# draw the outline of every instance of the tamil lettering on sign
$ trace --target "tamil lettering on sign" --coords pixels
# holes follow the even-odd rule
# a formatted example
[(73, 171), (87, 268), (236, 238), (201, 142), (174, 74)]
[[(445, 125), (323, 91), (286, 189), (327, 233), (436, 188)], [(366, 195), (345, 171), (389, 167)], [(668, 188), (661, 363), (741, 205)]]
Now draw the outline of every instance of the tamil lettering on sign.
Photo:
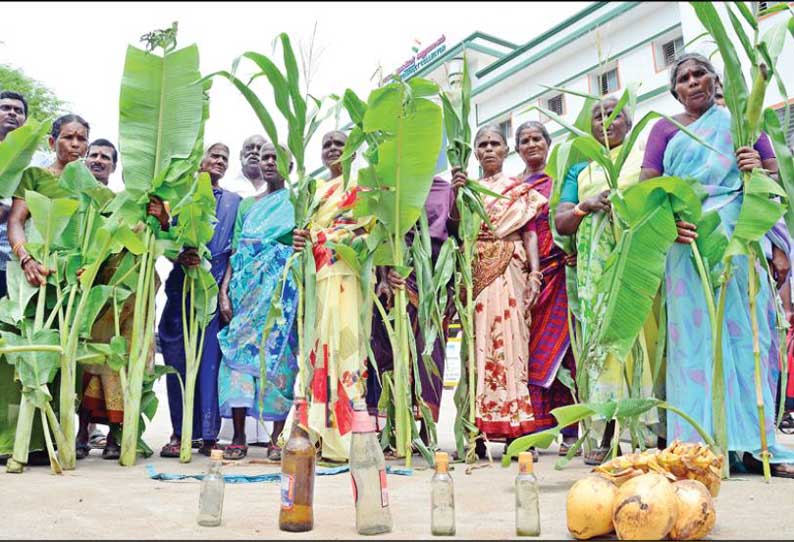
[(424, 67), (428, 65), (438, 58), (443, 55), (446, 49), (445, 40), (445, 35), (443, 35), (430, 45), (409, 59), (395, 71), (395, 75), (403, 79), (407, 79)]

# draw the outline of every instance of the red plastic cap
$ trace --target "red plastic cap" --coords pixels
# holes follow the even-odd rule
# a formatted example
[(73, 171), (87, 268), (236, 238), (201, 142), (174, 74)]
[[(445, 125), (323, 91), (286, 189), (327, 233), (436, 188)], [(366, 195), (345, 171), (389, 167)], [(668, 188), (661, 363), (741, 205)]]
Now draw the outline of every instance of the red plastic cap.
[(353, 413), (352, 432), (362, 433), (374, 431), (374, 425), (367, 410), (355, 410)]

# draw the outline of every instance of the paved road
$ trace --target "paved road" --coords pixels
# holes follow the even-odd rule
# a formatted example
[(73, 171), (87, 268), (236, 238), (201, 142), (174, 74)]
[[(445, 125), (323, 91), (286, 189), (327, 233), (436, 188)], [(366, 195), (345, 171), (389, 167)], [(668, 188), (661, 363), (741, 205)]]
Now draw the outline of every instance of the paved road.
[[(198, 473), (205, 471), (208, 459), (198, 455), (187, 465), (159, 458), (140, 459), (137, 466), (123, 469), (114, 462), (101, 460), (100, 451), (93, 451), (89, 458), (78, 462), (78, 469), (56, 478), (46, 467), (29, 468), (23, 475), (9, 475), (0, 470), (0, 508), (4, 513), (0, 538), (134, 538), (138, 539), (191, 538), (302, 538), (278, 531), (279, 485), (275, 483), (226, 485), (223, 525), (211, 528), (196, 525), (199, 481), (165, 482), (149, 480), (144, 466), (151, 462), (159, 472)], [(712, 539), (790, 537), (794, 530), (794, 481), (776, 478), (767, 486), (759, 476), (747, 476), (726, 482), (717, 501), (718, 520)], [(457, 537), (471, 539), (501, 539), (514, 537), (514, 493), (512, 487), (517, 468), (515, 463), (508, 469), (482, 462), (482, 467), (467, 475), (459, 464), (452, 473), (456, 485)], [(433, 472), (422, 468), (422, 460), (415, 460), (415, 471), (411, 477), (390, 475), (388, 480), (395, 528), (390, 538), (419, 539), (430, 538), (429, 482)], [(353, 502), (348, 474), (317, 477), (315, 495), (315, 529), (301, 537), (321, 539), (356, 538)], [(535, 468), (541, 485), (542, 538), (568, 538), (565, 522), (565, 496), (570, 485), (589, 470), (579, 459), (560, 472), (553, 469), (557, 448), (544, 452)], [(156, 387), (162, 400), (160, 410), (145, 436), (148, 443), (157, 450), (171, 433), (163, 381)], [(251, 463), (250, 459), (265, 461), (265, 448), (252, 448), (246, 461), (224, 467), (226, 473), (256, 474), (280, 471), (278, 465)], [(444, 449), (453, 449), (452, 420), (454, 409), (449, 390), (442, 405), (439, 441)], [(502, 445), (493, 444), (491, 449), (496, 459), (501, 455)], [(793, 448), (794, 438), (780, 435)]]

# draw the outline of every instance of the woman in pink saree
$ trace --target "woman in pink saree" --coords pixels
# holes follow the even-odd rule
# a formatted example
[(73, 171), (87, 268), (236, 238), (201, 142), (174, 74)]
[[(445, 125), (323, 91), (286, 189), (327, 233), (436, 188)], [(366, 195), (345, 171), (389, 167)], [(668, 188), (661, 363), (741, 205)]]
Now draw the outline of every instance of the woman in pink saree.
[[(493, 227), (493, 232), (483, 225), (477, 244), (477, 255), (473, 270), (475, 309), (475, 346), (477, 369), (476, 404), (476, 425), (487, 438), (508, 441), (536, 430), (528, 385), (529, 332), (530, 310), (538, 296), (542, 279), (538, 253), (537, 234), (526, 226), (548, 200), (522, 179), (509, 178), (501, 170), (508, 151), (507, 141), (497, 127), (485, 126), (479, 130), (475, 138), (475, 153), (483, 170), (482, 185), (503, 197), (482, 196)], [(484, 443), (478, 439), (477, 454), (484, 457)]]

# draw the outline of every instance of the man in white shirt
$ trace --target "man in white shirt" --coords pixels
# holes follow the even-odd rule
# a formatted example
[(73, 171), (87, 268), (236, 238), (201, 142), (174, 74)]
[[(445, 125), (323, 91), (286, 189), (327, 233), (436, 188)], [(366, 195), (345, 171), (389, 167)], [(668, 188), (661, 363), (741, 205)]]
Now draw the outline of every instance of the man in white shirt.
[(266, 139), (260, 135), (251, 135), (243, 143), (240, 153), (241, 169), (240, 173), (235, 177), (223, 182), (223, 188), (237, 193), (243, 198), (257, 194), (261, 191), (266, 189), (266, 183), (262, 177), (259, 165), (259, 155), (261, 147), (266, 143)]

